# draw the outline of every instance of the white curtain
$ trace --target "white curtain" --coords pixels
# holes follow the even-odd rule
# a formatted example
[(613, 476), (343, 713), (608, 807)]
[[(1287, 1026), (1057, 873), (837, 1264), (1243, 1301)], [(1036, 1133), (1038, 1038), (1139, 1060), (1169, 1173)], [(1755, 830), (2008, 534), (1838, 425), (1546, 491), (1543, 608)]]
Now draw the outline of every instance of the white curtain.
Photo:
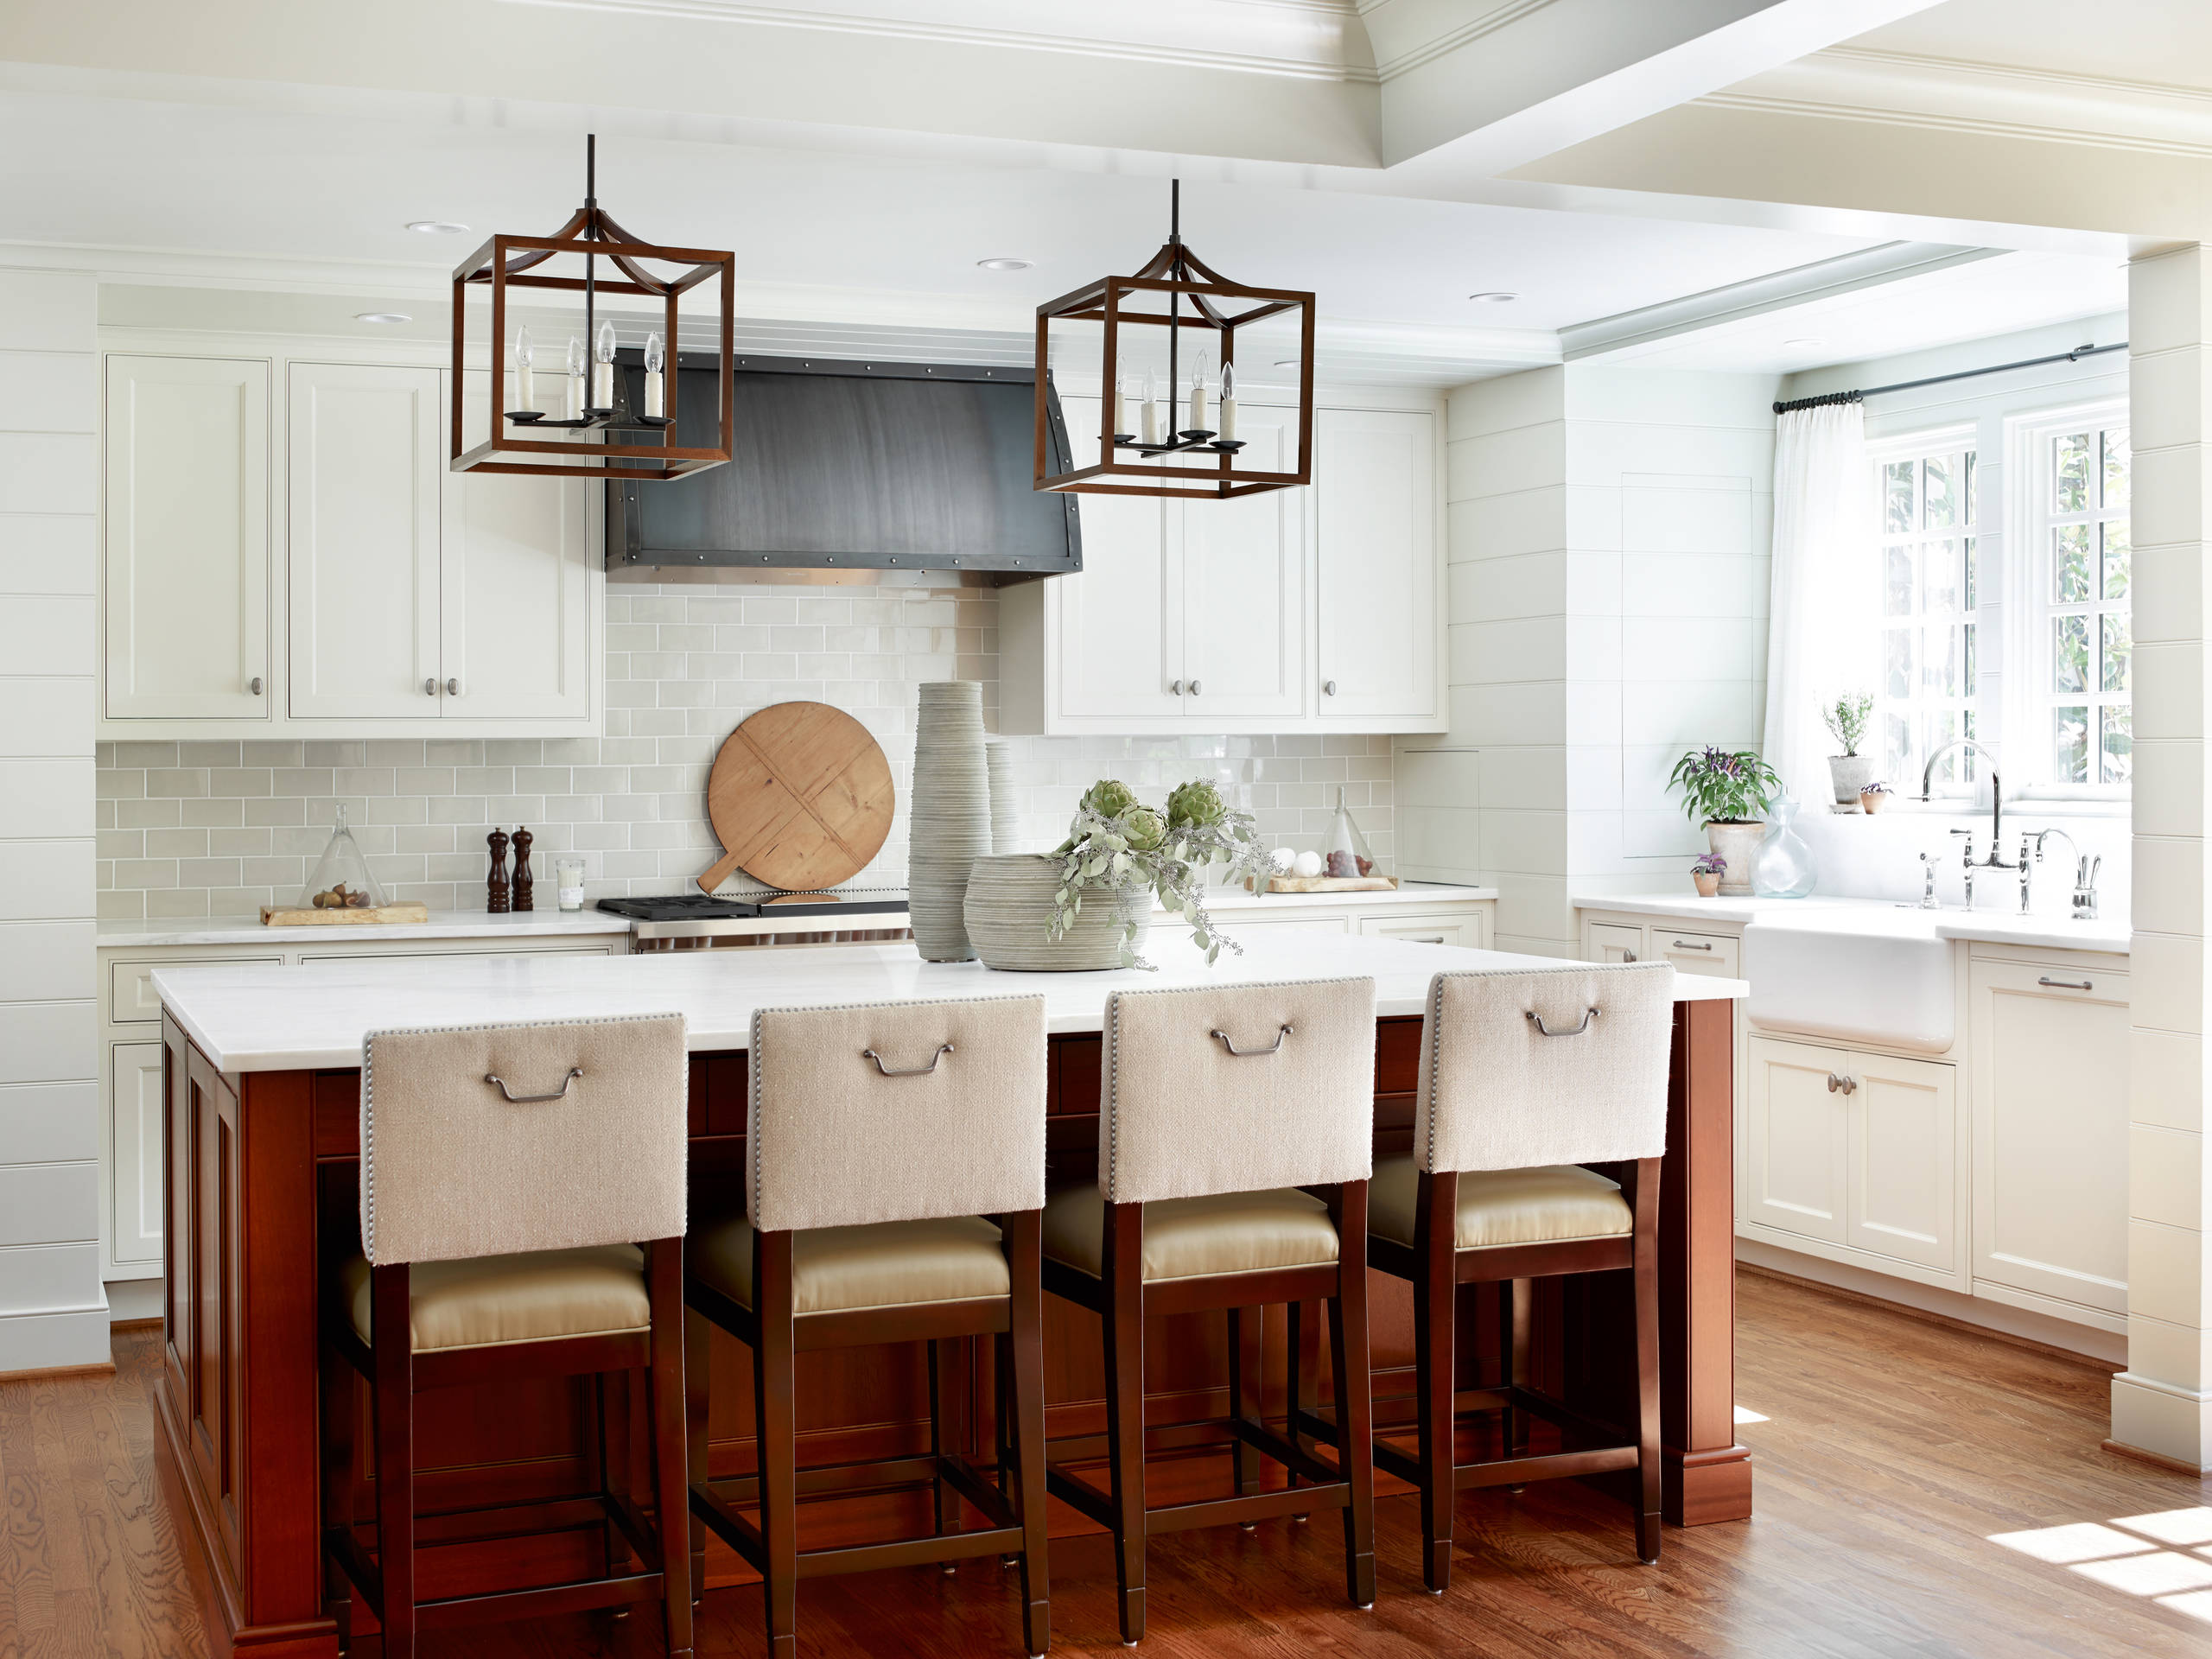
[[(1878, 660), (1878, 577), (1861, 404), (1852, 401), (1785, 412), (1778, 419), (1775, 468), (1771, 596), (1763, 755), (1807, 810), (1818, 811), (1834, 798), (1826, 757), (1841, 752), (1821, 722), (1821, 709), (1847, 692), (1874, 692)], [(1878, 734), (1871, 723), (1859, 751), (1878, 753)]]

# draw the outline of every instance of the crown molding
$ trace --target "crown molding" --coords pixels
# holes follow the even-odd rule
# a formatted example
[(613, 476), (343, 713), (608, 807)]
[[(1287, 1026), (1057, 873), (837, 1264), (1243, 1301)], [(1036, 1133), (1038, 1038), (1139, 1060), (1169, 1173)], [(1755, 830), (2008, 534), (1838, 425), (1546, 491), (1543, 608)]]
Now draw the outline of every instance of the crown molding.
[[(888, 9), (869, 14), (829, 3), (821, 8), (757, 3), (754, 0), (504, 0), (511, 4), (804, 30), (979, 48), (1048, 53), (1159, 66), (1375, 86), (1381, 77), (1366, 56), (1357, 14), (1335, 0), (1214, 0), (1214, 4), (1250, 13), (1279, 13), (1286, 22), (1262, 34), (1279, 43), (1275, 52), (1208, 48), (1173, 43), (1173, 35), (1217, 32), (1194, 28), (1193, 0), (1179, 0), (1172, 9), (1161, 9), (1151, 31), (1143, 28), (1146, 17), (1130, 21), (1122, 33), (1070, 34), (1001, 27), (982, 22), (941, 22), (920, 15), (901, 16)], [(979, 19), (1036, 10), (1033, 5), (994, 3), (994, 0), (967, 0), (954, 7)]]
[(2006, 250), (1906, 242), (1892, 242), (1614, 315), (1573, 325), (1560, 331), (1565, 359), (1571, 362), (1649, 343), (2003, 256)]

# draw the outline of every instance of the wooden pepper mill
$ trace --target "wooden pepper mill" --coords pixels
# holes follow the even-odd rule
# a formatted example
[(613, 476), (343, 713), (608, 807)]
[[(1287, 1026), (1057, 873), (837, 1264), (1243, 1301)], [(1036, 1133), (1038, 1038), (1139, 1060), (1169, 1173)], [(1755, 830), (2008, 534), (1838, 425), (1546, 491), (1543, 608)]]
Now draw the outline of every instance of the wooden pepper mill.
[(512, 836), (515, 861), (512, 888), (512, 909), (515, 912), (531, 912), (534, 908), (534, 877), (530, 867), (531, 851), (535, 837), (525, 827), (518, 826)]
[(510, 838), (504, 830), (495, 827), (487, 836), (487, 845), (490, 850), (490, 862), (487, 880), (487, 912), (491, 913), (507, 913), (510, 909), (510, 891), (506, 864), (506, 853)]

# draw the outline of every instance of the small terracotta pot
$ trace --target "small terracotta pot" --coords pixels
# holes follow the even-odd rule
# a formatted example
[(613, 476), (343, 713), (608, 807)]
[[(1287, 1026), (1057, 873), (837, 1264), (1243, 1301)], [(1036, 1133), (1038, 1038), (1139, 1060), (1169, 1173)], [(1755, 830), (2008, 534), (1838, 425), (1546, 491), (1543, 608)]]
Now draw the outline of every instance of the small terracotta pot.
[(1859, 795), (1859, 806), (1864, 813), (1871, 815), (1884, 810), (1891, 797), (1891, 791), (1862, 790)]
[(1700, 896), (1709, 899), (1718, 896), (1722, 878), (1718, 872), (1693, 872), (1693, 879)]

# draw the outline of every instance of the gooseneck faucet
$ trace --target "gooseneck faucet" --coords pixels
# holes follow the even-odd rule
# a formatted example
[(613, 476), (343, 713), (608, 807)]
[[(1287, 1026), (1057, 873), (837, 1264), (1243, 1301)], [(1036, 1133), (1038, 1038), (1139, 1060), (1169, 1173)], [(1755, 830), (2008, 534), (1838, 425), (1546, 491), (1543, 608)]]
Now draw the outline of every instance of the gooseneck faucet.
[(1970, 738), (1958, 738), (1932, 751), (1923, 769), (1921, 799), (1925, 802), (1931, 798), (1932, 778), (1936, 764), (1952, 751), (1963, 748), (1984, 756), (1989, 762), (1993, 796), (1992, 839), (1987, 856), (1977, 861), (1974, 855), (1971, 830), (1955, 830), (1952, 834), (1966, 837), (1964, 850), (1967, 908), (1972, 909), (1973, 871), (1976, 867), (2007, 870), (2020, 868), (2001, 856), (2003, 794), (1998, 758), (1993, 751)]
[(2071, 900), (2071, 914), (2077, 920), (2096, 919), (2099, 912), (2095, 881), (2101, 861), (2101, 855), (2084, 856), (2072, 836), (2063, 829), (2053, 826), (2022, 840), (2022, 914), (2028, 914), (2028, 867), (2031, 845), (2036, 864), (2044, 861), (2044, 842), (2054, 834), (2065, 841), (2075, 861), (2074, 887)]

